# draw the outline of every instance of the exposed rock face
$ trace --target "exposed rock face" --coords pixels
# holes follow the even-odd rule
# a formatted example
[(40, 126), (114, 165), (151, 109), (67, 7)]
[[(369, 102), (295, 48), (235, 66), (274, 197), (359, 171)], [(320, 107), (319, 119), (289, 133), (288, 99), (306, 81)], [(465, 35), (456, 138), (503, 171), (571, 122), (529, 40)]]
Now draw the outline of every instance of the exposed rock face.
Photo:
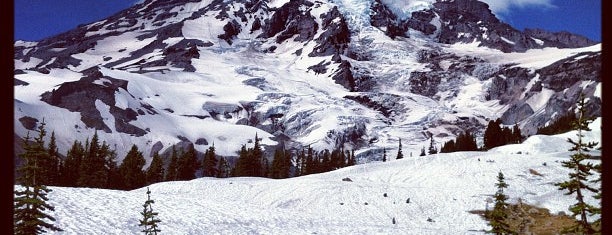
[(545, 30), (541, 29), (525, 29), (524, 32), (527, 35), (544, 41), (544, 46), (550, 47), (567, 48), (585, 47), (590, 46), (597, 44), (597, 42), (591, 40), (585, 37), (564, 31), (558, 32), (549, 32)]
[(408, 29), (408, 23), (405, 21), (400, 19), (385, 5), (379, 0), (375, 0), (372, 4), (370, 9), (371, 9), (370, 21), (371, 25), (380, 29), (385, 32), (386, 35), (393, 39), (399, 36), (404, 37), (408, 36), (405, 34)]
[(67, 109), (73, 112), (81, 112), (81, 120), (90, 128), (94, 128), (109, 133), (112, 131), (104, 122), (100, 112), (97, 107), (96, 102), (98, 100), (111, 107), (109, 111), (115, 118), (115, 129), (120, 132), (141, 136), (147, 132), (128, 123), (135, 120), (138, 115), (137, 112), (130, 108), (124, 109), (117, 108), (115, 105), (115, 93), (121, 89), (127, 91), (127, 87), (128, 81), (117, 79), (103, 75), (98, 68), (91, 68), (82, 73), (86, 76), (77, 81), (64, 83), (58, 88), (50, 92), (43, 93), (41, 100), (51, 105)]
[(263, 33), (259, 37), (268, 38), (276, 36), (276, 42), (281, 43), (289, 38), (293, 37), (295, 35), (299, 35), (293, 40), (301, 42), (312, 40), (319, 27), (314, 18), (310, 13), (310, 10), (302, 11), (304, 6), (308, 9), (315, 4), (305, 0), (294, 0), (285, 4), (274, 12), (270, 19), (266, 21), (265, 25), (263, 27)]
[(37, 128), (38, 119), (32, 117), (26, 116), (19, 118), (19, 120), (24, 127), (29, 130), (35, 130), (36, 126)]
[(315, 40), (317, 43), (312, 52), (307, 55), (312, 57), (317, 56), (325, 56), (334, 55), (333, 60), (336, 62), (340, 62), (340, 55), (344, 53), (350, 41), (350, 32), (347, 24), (342, 14), (338, 10), (336, 6), (330, 11), (320, 16), (322, 20), (322, 29), (324, 32)]
[(442, 24), (438, 38), (439, 42), (451, 44), (459, 42), (470, 43), (475, 39), (481, 42), (481, 46), (485, 46), (498, 49), (504, 52), (520, 51), (524, 51), (531, 48), (540, 48), (541, 46), (535, 41), (509, 25), (498, 20), (492, 13), (486, 3), (474, 0), (457, 0), (452, 2), (448, 1), (434, 3), (435, 9), (439, 16)]
[(436, 30), (436, 26), (431, 23), (437, 15), (441, 23), (436, 39), (442, 43), (452, 44), (457, 42), (470, 43), (476, 40), (483, 46), (498, 49), (504, 52), (522, 52), (530, 49), (548, 47), (571, 48), (583, 47), (596, 44), (597, 43), (584, 37), (565, 32), (553, 33), (538, 29), (527, 29), (523, 32), (516, 29), (496, 18), (489, 8), (488, 4), (475, 0), (457, 0), (453, 1), (438, 1), (433, 4), (435, 8), (413, 12), (411, 17), (406, 24), (411, 28), (422, 32), (426, 35), (432, 35)]
[(493, 75), (491, 86), (489, 88), (487, 98), (489, 99), (500, 100), (500, 104), (506, 104), (519, 98), (520, 95), (523, 91), (527, 84), (535, 75), (535, 74), (530, 73), (529, 69), (517, 67), (509, 67), (501, 70)]
[(432, 9), (428, 9), (428, 10), (417, 11), (412, 13), (411, 17), (408, 21), (407, 23), (409, 28), (411, 28), (424, 33), (426, 35), (432, 35), (436, 30), (437, 29), (435, 25), (431, 24), (432, 20), (435, 18), (436, 14)]
[[(542, 77), (542, 83), (543, 87), (557, 91), (561, 91), (579, 81), (592, 81), (601, 82), (601, 72), (602, 68), (601, 61), (601, 53), (581, 53), (563, 60), (558, 61), (548, 66), (537, 71)], [(577, 61), (576, 58), (583, 58)]]
[[(34, 97), (14, 101), (23, 107), (14, 125), (22, 131), (34, 130), (41, 118), (27, 102), (38, 98), (50, 105), (64, 109), (58, 112), (77, 112), (86, 127), (104, 131), (106, 136), (117, 135), (119, 140), (149, 138), (142, 142), (151, 153), (159, 151), (169, 154), (169, 146), (202, 148), (215, 142), (222, 146), (226, 136), (213, 136), (182, 129), (171, 132), (157, 129), (151, 123), (168, 121), (177, 123), (194, 121), (206, 125), (217, 122), (236, 128), (250, 128), (271, 134), (270, 139), (293, 149), (302, 149), (304, 139), (321, 143), (319, 147), (347, 147), (364, 150), (363, 155), (377, 155), (383, 147), (395, 146), (396, 136), (391, 136), (389, 129), (399, 127), (414, 143), (430, 137), (448, 138), (467, 130), (478, 135), (489, 118), (501, 118), (504, 125), (519, 123), (524, 134), (531, 134), (555, 117), (573, 109), (580, 92), (588, 94), (589, 115), (601, 115), (601, 99), (594, 95), (601, 82), (601, 52), (579, 53), (540, 69), (524, 68), (516, 64), (507, 64), (474, 54), (453, 52), (447, 44), (479, 42), (483, 46), (507, 52), (517, 52), (552, 46), (562, 48), (586, 47), (597, 43), (583, 37), (564, 32), (552, 33), (537, 29), (517, 30), (497, 19), (486, 4), (475, 0), (436, 1), (431, 8), (413, 12), (404, 20), (380, 0), (369, 1), (361, 8), (369, 12), (352, 12), (339, 1), (292, 0), (280, 2), (252, 0), (148, 0), (108, 18), (38, 42), (18, 42), (15, 47), (15, 64), (22, 66), (15, 70), (15, 90), (41, 87), (39, 77), (50, 78), (48, 85), (67, 74), (68, 82), (58, 82)], [(478, 113), (462, 106), (464, 101), (486, 103), (496, 107)], [(170, 96), (184, 91), (189, 93), (190, 109), (174, 103)], [(223, 92), (233, 92), (234, 86), (254, 94), (238, 94), (239, 99), (224, 97)], [(292, 84), (309, 91), (301, 95), (299, 90), (286, 90)], [(355, 17), (361, 17), (359, 26), (348, 25)], [(156, 131), (165, 132), (164, 142), (158, 141)], [(182, 90), (176, 91), (158, 84), (176, 85)], [(331, 80), (341, 86), (325, 87)], [(117, 45), (116, 38), (121, 42), (129, 41), (130, 45)], [(197, 92), (189, 91), (193, 82)]]
[(233, 38), (241, 32), (241, 28), (239, 23), (235, 20), (233, 20), (229, 22), (223, 27), (223, 29), (225, 32), (225, 33), (218, 36), (219, 38), (224, 40), (229, 44), (231, 45), (233, 41)]

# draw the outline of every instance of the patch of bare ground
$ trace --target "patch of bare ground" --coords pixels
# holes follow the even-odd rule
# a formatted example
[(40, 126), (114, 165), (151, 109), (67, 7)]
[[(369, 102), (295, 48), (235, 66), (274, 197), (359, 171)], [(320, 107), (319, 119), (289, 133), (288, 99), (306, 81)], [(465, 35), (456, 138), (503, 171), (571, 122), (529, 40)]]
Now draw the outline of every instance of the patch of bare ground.
[[(520, 199), (518, 204), (510, 204), (506, 212), (509, 215), (505, 222), (510, 226), (510, 229), (518, 234), (525, 235), (546, 235), (569, 234), (573, 233), (561, 233), (566, 228), (574, 225), (578, 222), (571, 217), (562, 212), (555, 214), (551, 214), (549, 210), (545, 208), (542, 208), (523, 203), (522, 203)], [(486, 214), (487, 212), (483, 210), (468, 211), (474, 214), (478, 214), (488, 221)], [(596, 227), (596, 231), (601, 228)]]

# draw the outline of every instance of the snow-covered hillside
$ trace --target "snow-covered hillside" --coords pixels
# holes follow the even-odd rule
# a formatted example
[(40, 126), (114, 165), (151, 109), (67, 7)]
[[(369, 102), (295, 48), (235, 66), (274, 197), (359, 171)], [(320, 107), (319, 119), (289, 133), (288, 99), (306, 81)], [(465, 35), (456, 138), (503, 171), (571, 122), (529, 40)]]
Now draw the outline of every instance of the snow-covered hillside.
[[(345, 168), (331, 172), (279, 180), (256, 178), (199, 178), (191, 181), (158, 183), (149, 186), (154, 203), (153, 210), (159, 213), (161, 234), (420, 234), (481, 234), (489, 228), (485, 220), (469, 211), (485, 209), (494, 192), (497, 172), (503, 172), (509, 186), (505, 192), (509, 197), (511, 203), (516, 203), (519, 198), (524, 202), (549, 209), (553, 214), (562, 211), (569, 214), (568, 206), (574, 202), (574, 197), (558, 190), (553, 184), (565, 180), (569, 171), (561, 166), (561, 161), (569, 158), (567, 138), (575, 138), (576, 131), (554, 136), (532, 136), (523, 143), (498, 147), (487, 152), (461, 152), (408, 158), (386, 162), (374, 162)], [(138, 226), (142, 205), (146, 198), (146, 188), (125, 191), (79, 188), (51, 187), (50, 202), (57, 209), (49, 214), (57, 219), (56, 225), (65, 230), (62, 234), (137, 234), (142, 229)], [(587, 141), (601, 141), (601, 117), (590, 125), (593, 131), (585, 133)], [(596, 203), (589, 193), (585, 198), (590, 203)], [(542, 176), (531, 174), (531, 170), (538, 172)], [(349, 177), (353, 182), (342, 181)], [(601, 155), (597, 150), (593, 155)], [(600, 160), (587, 160), (596, 163)], [(397, 223), (392, 223), (393, 217)]]
[(589, 99), (589, 115), (601, 116), (601, 44), (576, 35), (559, 35), (542, 31), (529, 33), (516, 30), (495, 18), (484, 3), (473, 0), (439, 1), (429, 0), (327, 0), (323, 1), (253, 0), (230, 1), (212, 0), (147, 0), (110, 17), (37, 42), (15, 41), (15, 74), (14, 121), (16, 144), (44, 120), (48, 131), (55, 131), (59, 153), (65, 154), (75, 140), (83, 141), (95, 132), (117, 152), (117, 160), (122, 160), (132, 144), (137, 144), (149, 163), (154, 152), (167, 153), (172, 146), (194, 145), (197, 151), (203, 152), (214, 143), (219, 155), (235, 156), (242, 145), (250, 143), (257, 133), (267, 151), (280, 144), (293, 151), (309, 146), (317, 150), (341, 148), (353, 150), (365, 162), (384, 149), (396, 150), (401, 139), (406, 153), (417, 153), (433, 138), (437, 147), (467, 130), (480, 137), (488, 121), (500, 118), (505, 125), (519, 124), (523, 134), (534, 134), (536, 130), (574, 107), (579, 93), (585, 93)]

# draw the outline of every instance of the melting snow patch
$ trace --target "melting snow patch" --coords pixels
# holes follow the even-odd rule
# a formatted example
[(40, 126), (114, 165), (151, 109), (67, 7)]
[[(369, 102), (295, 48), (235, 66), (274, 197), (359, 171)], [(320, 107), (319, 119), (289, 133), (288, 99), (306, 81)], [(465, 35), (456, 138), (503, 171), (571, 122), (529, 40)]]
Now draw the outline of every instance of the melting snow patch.
[(515, 45), (514, 44), (516, 43), (514, 42), (509, 40), (504, 37), (500, 37), (503, 41), (509, 44)]
[(539, 45), (543, 46), (544, 45), (544, 41), (541, 40), (536, 38), (531, 37), (532, 41), (533, 40)]
[(542, 108), (544, 108), (546, 104), (550, 98), (555, 93), (554, 91), (549, 89), (543, 88), (542, 91), (530, 97), (526, 102), (534, 111), (536, 111)]
[(594, 96), (601, 98), (601, 91), (602, 93), (601, 86), (602, 86), (601, 83), (602, 82), (598, 83), (595, 89)]

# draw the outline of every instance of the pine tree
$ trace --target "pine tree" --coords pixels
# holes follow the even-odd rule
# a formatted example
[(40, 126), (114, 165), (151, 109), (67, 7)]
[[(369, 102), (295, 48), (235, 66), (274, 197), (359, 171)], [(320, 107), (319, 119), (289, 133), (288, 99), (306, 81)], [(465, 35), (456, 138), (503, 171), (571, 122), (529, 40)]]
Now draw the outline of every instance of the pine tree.
[(399, 139), (399, 145), (398, 152), (396, 158), (397, 160), (398, 158), (398, 160), (403, 158), (402, 149), (401, 139)]
[(152, 159), (151, 163), (148, 168), (146, 172), (147, 185), (148, 184), (152, 184), (156, 183), (161, 182), (164, 180), (164, 173), (163, 162), (158, 152), (155, 152)]
[(46, 221), (56, 221), (53, 217), (43, 211), (54, 211), (55, 208), (47, 203), (48, 199), (47, 195), (51, 190), (41, 183), (41, 177), (44, 172), (40, 162), (45, 160), (48, 156), (48, 152), (44, 146), (44, 139), (46, 132), (44, 128), (45, 124), (44, 119), (38, 129), (39, 135), (34, 139), (34, 143), (30, 144), (29, 132), (24, 141), (24, 150), (26, 151), (18, 156), (24, 159), (24, 164), (17, 170), (22, 174), (17, 180), (21, 185), (16, 187), (14, 201), (14, 211), (13, 215), (14, 221), (14, 234), (40, 234), (46, 231), (61, 231), (63, 230)]
[(167, 172), (165, 176), (165, 181), (173, 181), (177, 180), (178, 157), (178, 154), (174, 145), (172, 147), (171, 157), (170, 162), (168, 166)]
[(138, 149), (138, 147), (134, 144), (129, 151), (123, 161), (119, 167), (119, 171), (123, 178), (123, 185), (122, 189), (130, 190), (138, 188), (144, 186), (146, 181), (145, 174), (142, 169), (145, 164), (145, 160), (142, 154)]
[(119, 166), (117, 165), (116, 158), (117, 154), (116, 153), (116, 147), (111, 151), (109, 145), (103, 142), (101, 151), (104, 156), (104, 167), (106, 171), (106, 175), (105, 176), (107, 180), (106, 183), (106, 188), (111, 189), (120, 189), (120, 183), (123, 178), (119, 171)]
[(141, 214), (143, 217), (143, 219), (138, 221), (140, 222), (139, 226), (143, 226), (145, 228), (144, 229), (140, 231), (142, 232), (146, 235), (155, 235), (159, 232), (161, 232), (161, 230), (159, 229), (157, 224), (161, 222), (161, 220), (155, 217), (159, 214), (157, 212), (153, 212), (152, 205), (155, 201), (150, 198), (150, 193), (151, 193), (148, 187), (147, 188), (147, 199), (143, 205), (143, 212), (142, 210)]
[(351, 150), (350, 158), (348, 166), (352, 166), (356, 165), (356, 160), (354, 152), (354, 148), (353, 150)]
[(178, 161), (177, 172), (177, 180), (190, 180), (195, 179), (196, 175), (195, 174), (200, 165), (198, 161), (196, 152), (193, 143), (188, 148), (188, 150), (182, 154)]
[(498, 189), (494, 196), (495, 198), (495, 203), (493, 211), (490, 212), (488, 216), (489, 218), (489, 222), (492, 228), (490, 232), (494, 233), (498, 235), (507, 234), (514, 234), (510, 229), (508, 224), (505, 221), (508, 216), (506, 212), (508, 205), (505, 201), (509, 198), (504, 194), (503, 190), (509, 186), (505, 183), (503, 174), (499, 171), (497, 179), (499, 181), (495, 184)]
[(289, 178), (291, 173), (291, 169), (293, 165), (292, 163), (292, 159), (291, 152), (286, 150), (283, 150), (283, 156), (281, 168), (281, 178)]
[(386, 162), (387, 159), (386, 154), (386, 148), (383, 148), (383, 156), (382, 161), (385, 162)]
[(214, 142), (212, 145), (205, 153), (202, 164), (203, 168), (203, 176), (206, 177), (215, 177), (217, 174), (218, 169), (217, 168), (217, 160), (215, 151)]
[(96, 131), (90, 142), (88, 148), (80, 166), (78, 185), (84, 187), (103, 188), (107, 186), (108, 178), (108, 170), (105, 166), (106, 159), (109, 154), (111, 154), (110, 147), (106, 143), (100, 144), (98, 138), (97, 131)]
[(467, 132), (461, 134), (456, 138), (455, 145), (455, 151), (474, 151), (478, 150), (478, 149), (475, 138), (469, 131), (465, 131)]
[(252, 163), (253, 170), (254, 168), (253, 176), (260, 177), (264, 176), (264, 164), (263, 166), (264, 160), (263, 162), (264, 157), (263, 152), (261, 148), (257, 132), (255, 136), (254, 146), (251, 152)]
[(512, 133), (512, 143), (514, 144), (518, 144), (522, 142), (523, 138), (521, 131), (517, 123), (513, 126)]
[(239, 177), (244, 176), (251, 176), (252, 174), (252, 168), (248, 165), (250, 165), (250, 159), (249, 152), (246, 147), (246, 145), (242, 145), (241, 149), (239, 153), (239, 157), (236, 164), (234, 175)]
[(438, 150), (436, 146), (434, 145), (433, 134), (430, 138), (430, 145), (428, 150), (428, 154), (430, 155), (435, 154), (437, 154)]
[(76, 187), (78, 182), (81, 162), (83, 158), (85, 151), (83, 146), (80, 141), (74, 140), (72, 147), (67, 151), (66, 158), (63, 165), (61, 176), (61, 185), (68, 187)]
[(426, 153), (424, 145), (422, 148), (419, 156), (426, 156)]
[(269, 177), (274, 179), (278, 179), (282, 178), (280, 176), (281, 166), (283, 159), (282, 153), (280, 149), (276, 149), (274, 153), (273, 161), (272, 162), (271, 173)]
[(219, 178), (225, 178), (229, 177), (231, 169), (227, 161), (224, 157), (220, 157), (217, 167), (218, 170), (217, 173), (216, 177)]
[(500, 122), (495, 122), (497, 121), (490, 120), (486, 129), (484, 133), (484, 145), (485, 149), (490, 149), (499, 146), (503, 145), (503, 139), (502, 130), (500, 126)]
[(52, 131), (47, 149), (48, 149), (48, 157), (46, 160), (45, 168), (46, 171), (43, 177), (47, 179), (46, 185), (55, 185), (55, 186), (59, 185), (60, 165), (61, 159), (59, 155), (56, 143), (56, 139), (54, 131)]
[(455, 144), (454, 140), (450, 140), (444, 144), (440, 151), (442, 153), (447, 153), (454, 152), (455, 150)]
[(598, 212), (598, 208), (585, 202), (584, 197), (585, 190), (596, 193), (599, 191), (587, 184), (587, 177), (593, 174), (591, 171), (596, 169), (592, 163), (583, 161), (591, 157), (591, 155), (587, 153), (598, 144), (595, 142), (584, 142), (583, 137), (583, 131), (590, 131), (589, 125), (593, 119), (585, 117), (586, 111), (586, 104), (584, 94), (581, 94), (578, 103), (578, 117), (576, 122), (572, 123), (574, 129), (578, 131), (577, 136), (579, 140), (575, 141), (570, 138), (566, 140), (574, 146), (568, 150), (574, 152), (568, 161), (562, 161), (562, 166), (572, 170), (569, 174), (569, 180), (555, 184), (561, 190), (568, 190), (567, 195), (576, 194), (577, 203), (568, 208), (572, 212), (572, 216), (580, 216), (578, 223), (571, 227), (565, 229), (568, 232), (587, 234), (593, 234), (595, 231), (587, 219), (587, 214), (594, 214)]

